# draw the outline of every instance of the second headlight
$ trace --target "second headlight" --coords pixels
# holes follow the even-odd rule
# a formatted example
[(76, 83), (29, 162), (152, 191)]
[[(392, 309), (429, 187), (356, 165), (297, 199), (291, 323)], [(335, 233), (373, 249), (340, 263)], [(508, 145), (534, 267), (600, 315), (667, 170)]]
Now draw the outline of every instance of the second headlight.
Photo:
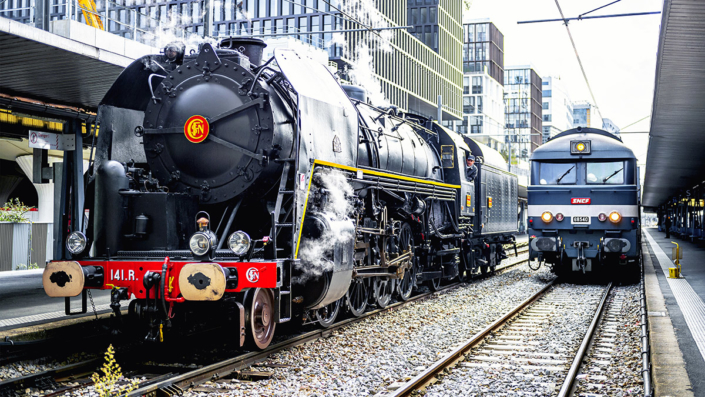
[(212, 244), (211, 240), (207, 234), (203, 232), (198, 232), (191, 236), (189, 243), (189, 247), (193, 254), (197, 256), (203, 256), (207, 254), (211, 248)]
[(229, 236), (228, 243), (229, 247), (235, 254), (239, 255), (243, 255), (248, 252), (251, 244), (251, 240), (250, 236), (246, 233), (242, 231), (237, 231)]
[(553, 220), (553, 216), (551, 212), (547, 211), (545, 211), (544, 213), (543, 211), (541, 218), (545, 223), (549, 223)]

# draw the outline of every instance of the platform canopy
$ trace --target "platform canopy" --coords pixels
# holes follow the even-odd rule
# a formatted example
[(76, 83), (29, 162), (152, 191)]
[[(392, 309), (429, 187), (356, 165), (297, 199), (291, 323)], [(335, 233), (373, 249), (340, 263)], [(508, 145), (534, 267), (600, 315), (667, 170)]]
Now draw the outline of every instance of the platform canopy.
[(122, 70), (135, 59), (146, 54), (159, 51), (134, 41), (99, 30), (72, 20), (51, 21), (52, 33), (5, 18), (0, 18), (0, 93), (57, 104), (73, 106), (95, 111), (100, 101)]
[(705, 181), (705, 44), (705, 1), (679, 0), (665, 0), (659, 42), (655, 84), (647, 162), (645, 173), (643, 203), (645, 207), (656, 207), (685, 190)]

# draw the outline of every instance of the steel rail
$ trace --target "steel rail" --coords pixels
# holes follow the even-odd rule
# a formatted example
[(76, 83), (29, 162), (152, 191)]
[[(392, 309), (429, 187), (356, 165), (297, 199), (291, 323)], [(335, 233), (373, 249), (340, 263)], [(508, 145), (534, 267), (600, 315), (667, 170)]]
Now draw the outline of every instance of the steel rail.
[(463, 360), (466, 353), (481, 342), (493, 331), (504, 325), (512, 318), (528, 306), (544, 295), (551, 288), (555, 280), (549, 283), (533, 295), (522, 302), (517, 306), (492, 323), (455, 349), (433, 364), (426, 370), (409, 381), (389, 396), (394, 397), (411, 396), (413, 392), (426, 386), (444, 370), (459, 361)]
[[(339, 322), (328, 328), (311, 331), (274, 345), (262, 352), (253, 352), (242, 355), (192, 371), (174, 376), (167, 379), (162, 379), (165, 375), (160, 376), (158, 382), (153, 379), (147, 381), (145, 385), (124, 396), (140, 396), (167, 387), (193, 385), (205, 380), (215, 379), (232, 374), (236, 370), (243, 368), (251, 364), (264, 359), (271, 354), (295, 346), (329, 335), (335, 330), (366, 318), (383, 312), (396, 310), (412, 302), (427, 298), (435, 294), (461, 286), (461, 282), (457, 282), (442, 287), (437, 291), (426, 292), (412, 297), (408, 300), (392, 304), (385, 308), (367, 312), (359, 317), (347, 319)], [(67, 365), (36, 373), (0, 381), (0, 391), (13, 390), (33, 385), (35, 380), (47, 377), (58, 378), (96, 369), (102, 363), (102, 357)], [(473, 279), (483, 279), (527, 262), (528, 258), (497, 266), (494, 273), (479, 275)], [(62, 389), (61, 394), (70, 389)]]
[(612, 283), (610, 282), (605, 291), (591, 323), (577, 352), (563, 384), (558, 394), (558, 397), (566, 397), (571, 394), (576, 377), (581, 366), (583, 358), (595, 335), (598, 323), (602, 318), (606, 301), (612, 287)]
[[(259, 352), (251, 352), (216, 363), (155, 383), (141, 387), (121, 397), (136, 397), (150, 394), (160, 389), (177, 387), (181, 389), (201, 383), (205, 381), (214, 380), (232, 375), (235, 371), (243, 369), (250, 365), (263, 360), (272, 354), (329, 335), (334, 331), (361, 320), (383, 312), (396, 310), (411, 303), (460, 286), (463, 283), (455, 283), (444, 287), (437, 291), (429, 292), (417, 295), (406, 301), (394, 303), (385, 308), (367, 312), (361, 316), (344, 320), (334, 324), (328, 328), (311, 331), (271, 346), (263, 351)], [(521, 264), (528, 261), (528, 259), (514, 262), (501, 267), (497, 267), (495, 271), (504, 270)], [(551, 284), (548, 284), (542, 291), (546, 290)]]

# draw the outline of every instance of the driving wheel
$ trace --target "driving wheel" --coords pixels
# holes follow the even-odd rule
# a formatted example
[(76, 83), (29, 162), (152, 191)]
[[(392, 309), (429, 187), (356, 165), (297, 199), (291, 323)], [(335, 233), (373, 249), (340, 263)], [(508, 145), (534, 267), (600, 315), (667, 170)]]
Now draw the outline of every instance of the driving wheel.
[(357, 278), (358, 279), (353, 279), (346, 295), (349, 310), (353, 316), (358, 317), (362, 316), (366, 310), (369, 297), (369, 292), (368, 283), (365, 279)]
[[(416, 278), (415, 267), (414, 265), (415, 259), (413, 256), (409, 268), (405, 270), (403, 278), (397, 282), (397, 292), (400, 298), (404, 301), (406, 301), (410, 298), (415, 286)], [(404, 223), (401, 228), (399, 234), (399, 252), (405, 251), (410, 248), (413, 255), (414, 249), (413, 233), (411, 227), (408, 223)]]
[(334, 323), (339, 312), (340, 307), (342, 299), (342, 298), (319, 309), (315, 313), (317, 319), (320, 325), (324, 328), (329, 328)]

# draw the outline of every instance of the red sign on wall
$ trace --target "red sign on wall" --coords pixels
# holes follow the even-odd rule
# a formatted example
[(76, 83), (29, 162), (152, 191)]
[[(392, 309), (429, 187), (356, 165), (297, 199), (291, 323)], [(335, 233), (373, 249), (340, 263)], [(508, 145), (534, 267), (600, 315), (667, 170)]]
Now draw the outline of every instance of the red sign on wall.
[(571, 198), (571, 204), (590, 204), (591, 200), (590, 198)]

